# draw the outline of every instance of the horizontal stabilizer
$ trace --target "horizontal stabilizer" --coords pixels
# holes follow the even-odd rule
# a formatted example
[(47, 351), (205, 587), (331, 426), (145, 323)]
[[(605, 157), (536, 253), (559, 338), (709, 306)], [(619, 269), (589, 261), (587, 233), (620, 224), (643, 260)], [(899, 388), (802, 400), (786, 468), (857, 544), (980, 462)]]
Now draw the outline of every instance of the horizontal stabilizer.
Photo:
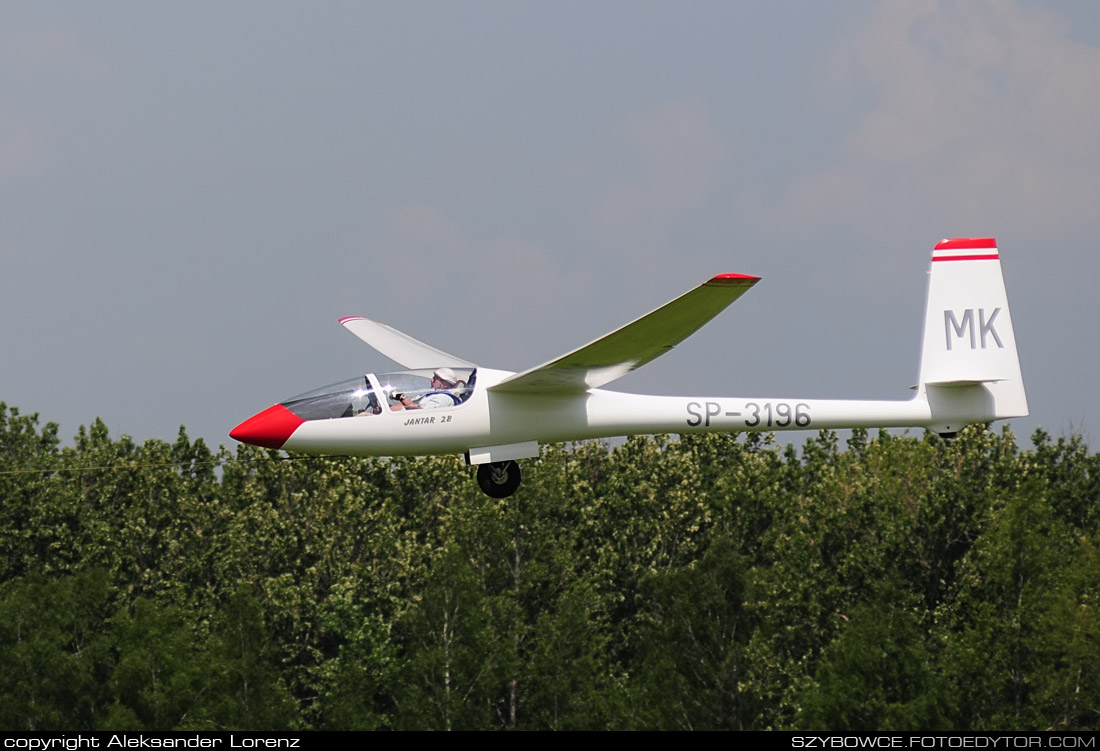
[(474, 364), (432, 347), (385, 324), (357, 316), (340, 318), (340, 323), (358, 338), (380, 353), (408, 369), (432, 369), (442, 367), (475, 367)]
[(710, 279), (702, 285), (627, 325), (559, 358), (512, 376), (491, 387), (490, 391), (515, 393), (580, 392), (610, 383), (667, 352), (704, 325), (759, 281), (759, 277), (736, 274), (723, 274)]
[(949, 381), (932, 381), (924, 383), (927, 386), (947, 387), (958, 386), (966, 386), (979, 385), (989, 383), (997, 383), (1006, 379), (988, 378), (990, 379), (960, 379)]

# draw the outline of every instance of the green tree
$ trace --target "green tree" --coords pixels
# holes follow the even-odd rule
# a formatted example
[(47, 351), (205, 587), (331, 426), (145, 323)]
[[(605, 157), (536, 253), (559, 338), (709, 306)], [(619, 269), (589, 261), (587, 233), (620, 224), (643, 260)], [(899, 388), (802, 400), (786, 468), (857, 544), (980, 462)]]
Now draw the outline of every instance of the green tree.
[(896, 581), (888, 580), (868, 603), (856, 608), (836, 639), (824, 649), (816, 667), (813, 686), (804, 690), (798, 701), (803, 709), (794, 723), (801, 729), (843, 731), (948, 730), (951, 703), (947, 683), (937, 672), (928, 649), (927, 629), (922, 622), (925, 613), (920, 598)]
[(111, 667), (104, 626), (109, 598), (107, 579), (103, 571), (90, 571), (78, 575), (50, 579), (39, 573), (0, 584), (0, 727), (31, 731), (92, 729), (105, 699), (101, 686)]

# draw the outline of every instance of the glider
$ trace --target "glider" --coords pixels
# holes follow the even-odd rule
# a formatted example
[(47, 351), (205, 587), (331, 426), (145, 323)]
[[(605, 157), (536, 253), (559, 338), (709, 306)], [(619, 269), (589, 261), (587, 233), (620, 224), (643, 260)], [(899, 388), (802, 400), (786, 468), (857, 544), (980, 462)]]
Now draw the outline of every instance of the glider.
[(941, 241), (932, 251), (919, 376), (914, 396), (906, 400), (824, 400), (807, 398), (650, 396), (610, 391), (603, 387), (672, 349), (752, 288), (760, 278), (741, 274), (722, 274), (636, 320), (572, 352), (519, 373), (489, 369), (441, 351), (384, 324), (354, 315), (339, 322), (358, 338), (405, 369), (395, 372), (363, 375), (288, 399), (242, 422), (229, 435), (236, 440), (266, 448), (305, 453), (369, 456), (464, 454), (467, 464), (478, 465), (477, 480), (484, 493), (498, 499), (512, 495), (521, 482), (518, 460), (538, 456), (540, 444), (634, 434), (722, 431), (768, 431), (870, 427), (922, 427), (949, 437), (966, 425), (1029, 414), (996, 241), (992, 238), (957, 238)]

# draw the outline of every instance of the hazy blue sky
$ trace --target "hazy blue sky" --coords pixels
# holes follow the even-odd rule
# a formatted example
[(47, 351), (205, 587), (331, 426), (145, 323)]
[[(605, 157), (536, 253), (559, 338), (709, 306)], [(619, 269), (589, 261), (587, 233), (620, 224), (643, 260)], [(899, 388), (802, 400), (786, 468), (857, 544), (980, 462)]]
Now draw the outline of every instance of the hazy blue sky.
[(115, 434), (172, 439), (181, 424), (216, 445), (248, 415), (298, 392), (391, 365), (341, 329), (339, 316), (365, 314), (483, 365), (522, 370), (590, 340), (722, 271), (764, 276), (755, 289), (677, 350), (615, 385), (625, 391), (704, 395), (906, 398), (915, 379), (930, 248), (942, 237), (995, 235), (999, 239), (1032, 415), (1013, 424), (1025, 436), (1037, 426), (1100, 438), (1096, 285), (1100, 272), (1100, 4), (1089, 2), (539, 2), (264, 2), (7, 2), (0, 14), (0, 400), (61, 424), (64, 437), (101, 415)]

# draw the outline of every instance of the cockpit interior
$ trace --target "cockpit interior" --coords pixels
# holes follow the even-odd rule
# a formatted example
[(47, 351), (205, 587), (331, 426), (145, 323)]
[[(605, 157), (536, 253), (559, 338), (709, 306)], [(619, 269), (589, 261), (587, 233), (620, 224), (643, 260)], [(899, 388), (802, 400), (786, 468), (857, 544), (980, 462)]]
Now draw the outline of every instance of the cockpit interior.
[(459, 407), (466, 403), (474, 392), (477, 372), (475, 368), (440, 368), (403, 371), (379, 374), (368, 374), (336, 383), (298, 395), (280, 404), (305, 421), (378, 415), (386, 411), (421, 408), (450, 408)]

